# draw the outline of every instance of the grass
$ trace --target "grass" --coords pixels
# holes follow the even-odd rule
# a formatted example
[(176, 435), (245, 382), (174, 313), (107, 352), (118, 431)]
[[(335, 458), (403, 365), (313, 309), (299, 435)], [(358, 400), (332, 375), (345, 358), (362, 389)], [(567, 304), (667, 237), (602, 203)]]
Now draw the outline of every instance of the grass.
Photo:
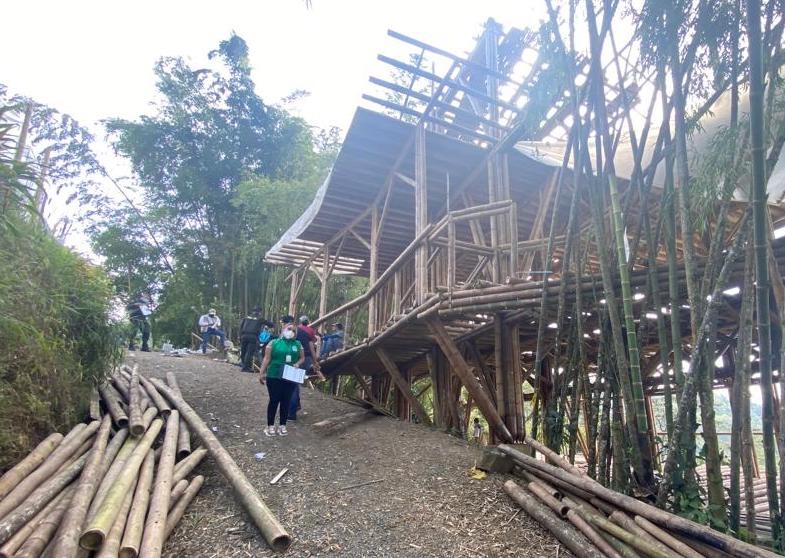
[(121, 358), (120, 338), (109, 319), (111, 288), (103, 272), (58, 243), (35, 225), (19, 220), (14, 227), (0, 229), (0, 470), (5, 470), (31, 450), (39, 441), (55, 430), (64, 432), (85, 417), (91, 390)]

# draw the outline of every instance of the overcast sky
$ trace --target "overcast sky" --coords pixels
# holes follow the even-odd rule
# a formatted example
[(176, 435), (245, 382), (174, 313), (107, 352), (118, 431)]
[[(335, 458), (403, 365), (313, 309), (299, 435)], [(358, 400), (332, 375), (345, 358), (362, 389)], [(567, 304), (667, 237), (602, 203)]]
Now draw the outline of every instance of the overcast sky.
[[(346, 131), (363, 92), (371, 91), (368, 76), (389, 77), (390, 68), (375, 58), (380, 53), (403, 59), (415, 49), (386, 36), (389, 28), (459, 54), (471, 49), (487, 18), (493, 17), (507, 29), (512, 26), (536, 28), (546, 15), (542, 0), (313, 0), (310, 10), (303, 0), (225, 0), (218, 2), (174, 0), (119, 2), (100, 0), (29, 0), (4, 4), (4, 28), (0, 36), (0, 80), (14, 93), (26, 95), (69, 114), (88, 127), (102, 144), (105, 133), (98, 122), (111, 116), (132, 119), (151, 111), (150, 104), (156, 97), (153, 67), (160, 56), (182, 56), (197, 68), (207, 60), (207, 54), (234, 31), (249, 43), (254, 79), (262, 99), (273, 104), (297, 89), (311, 93), (287, 108), (318, 127), (338, 126)], [(105, 145), (96, 146), (106, 166), (118, 177), (129, 174), (127, 166), (113, 159)], [(50, 206), (50, 223), (79, 209), (74, 207), (64, 208), (55, 199)], [(77, 226), (67, 243), (83, 252), (89, 252)]]
[(311, 123), (323, 127), (334, 125), (346, 129), (363, 92), (368, 91), (368, 75), (387, 76), (390, 69), (376, 60), (377, 53), (401, 54), (396, 41), (386, 35), (388, 27), (457, 53), (468, 50), (489, 16), (506, 26), (536, 26), (545, 14), (541, 0), (432, 1), (428, 0), (314, 0), (309, 10), (303, 0), (224, 0), (220, 2), (166, 0), (133, 2), (28, 0), (4, 5), (5, 24), (0, 39), (0, 47), (5, 54), (0, 61), (0, 79), (15, 92), (25, 94), (68, 113), (89, 126), (106, 117), (134, 118), (147, 111), (155, 93), (152, 69), (156, 60), (163, 55), (184, 56), (197, 65), (205, 61), (207, 53), (234, 30), (248, 42), (258, 93), (268, 102), (275, 102), (296, 89), (305, 89), (312, 94), (294, 109)]

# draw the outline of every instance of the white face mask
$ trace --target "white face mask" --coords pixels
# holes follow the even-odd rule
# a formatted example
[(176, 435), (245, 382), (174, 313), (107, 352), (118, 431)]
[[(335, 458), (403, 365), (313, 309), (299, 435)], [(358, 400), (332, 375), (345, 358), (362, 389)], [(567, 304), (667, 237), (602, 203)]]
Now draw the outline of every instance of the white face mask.
[(295, 333), (292, 329), (288, 329), (283, 332), (283, 337), (290, 340), (294, 338), (295, 337)]

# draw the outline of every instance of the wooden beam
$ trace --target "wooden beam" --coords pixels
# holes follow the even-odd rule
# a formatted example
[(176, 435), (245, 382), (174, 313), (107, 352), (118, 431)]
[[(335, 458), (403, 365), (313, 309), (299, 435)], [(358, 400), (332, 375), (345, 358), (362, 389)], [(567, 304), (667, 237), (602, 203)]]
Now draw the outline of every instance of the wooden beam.
[(406, 184), (414, 188), (416, 188), (416, 184), (415, 180), (401, 173), (397, 172), (396, 171), (395, 175), (397, 178)]
[(370, 243), (360, 236), (354, 229), (355, 228), (350, 228), (348, 232), (351, 234), (362, 244), (363, 244), (370, 253), (371, 247)]
[(392, 359), (381, 347), (376, 347), (376, 353), (379, 359), (387, 370), (402, 396), (406, 399), (414, 412), (423, 424), (431, 426), (431, 420), (424, 408), (418, 399), (414, 396), (408, 383), (403, 377), (395, 362)]
[(363, 390), (364, 394), (376, 405), (381, 407), (379, 400), (377, 400), (372, 391), (370, 387), (365, 380), (357, 367), (354, 367), (353, 374), (358, 383)]
[(472, 396), (477, 406), (483, 414), (491, 427), (500, 439), (512, 442), (512, 435), (506, 426), (488, 394), (483, 390), (472, 369), (465, 360), (439, 318), (434, 316), (426, 317), (426, 322), (440, 348), (447, 358), (453, 370)]

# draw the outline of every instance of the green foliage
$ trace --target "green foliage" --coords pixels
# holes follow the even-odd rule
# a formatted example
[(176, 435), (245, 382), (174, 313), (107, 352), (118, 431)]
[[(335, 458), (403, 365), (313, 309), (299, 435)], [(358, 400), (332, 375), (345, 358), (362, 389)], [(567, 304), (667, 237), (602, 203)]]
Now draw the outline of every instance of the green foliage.
[(58, 243), (34, 224), (17, 221), (12, 230), (0, 231), (0, 469), (6, 468), (30, 450), (32, 446), (54, 430), (62, 431), (83, 418), (91, 387), (99, 383), (120, 357), (119, 340), (109, 318), (111, 287), (103, 272)]
[[(130, 296), (140, 290), (157, 293), (159, 305), (151, 320), (155, 341), (167, 339), (178, 345), (189, 345), (197, 318), (210, 305), (217, 309), (230, 336), (240, 318), (252, 307), (261, 305), (267, 318), (286, 313), (289, 293), (288, 271), (262, 262), (265, 253), (308, 206), (340, 147), (338, 128), (316, 131), (280, 107), (267, 104), (255, 93), (245, 40), (234, 34), (210, 53), (210, 68), (194, 69), (183, 58), (163, 58), (154, 66), (160, 98), (155, 114), (134, 121), (114, 119), (105, 122), (116, 151), (130, 161), (146, 208), (139, 219), (125, 211), (105, 210), (90, 232), (94, 250), (102, 256), (119, 295)], [(309, 276), (300, 294), (304, 313), (315, 314), (318, 307), (318, 282)], [(336, 306), (355, 292), (352, 281), (337, 280), (330, 287), (330, 306)], [(151, 245), (142, 223), (149, 227), (173, 264), (171, 271), (160, 264), (160, 255)], [(307, 93), (296, 91), (284, 102), (290, 102)]]

